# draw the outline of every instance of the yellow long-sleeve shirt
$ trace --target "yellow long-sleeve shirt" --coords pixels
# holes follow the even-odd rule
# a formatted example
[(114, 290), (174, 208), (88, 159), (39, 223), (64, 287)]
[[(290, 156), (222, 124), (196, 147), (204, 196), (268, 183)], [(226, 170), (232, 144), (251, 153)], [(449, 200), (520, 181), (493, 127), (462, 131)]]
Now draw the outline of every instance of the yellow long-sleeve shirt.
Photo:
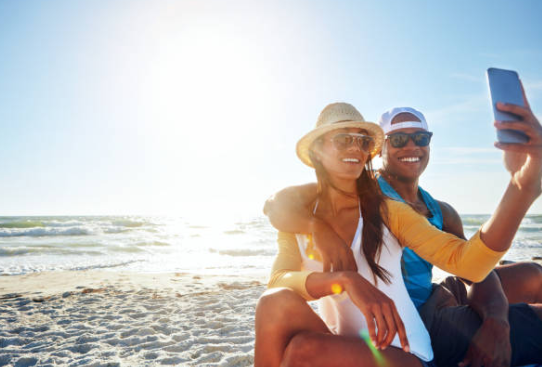
[[(417, 213), (409, 205), (390, 199), (386, 199), (388, 217), (387, 224), (389, 229), (395, 236), (403, 247), (409, 247), (421, 257), (427, 261), (446, 271), (474, 282), (482, 281), (506, 252), (498, 252), (490, 249), (482, 241), (478, 232), (470, 239), (466, 241), (448, 233), (440, 231), (429, 223), (426, 218)], [(301, 256), (295, 235), (290, 233), (279, 232), (278, 237), (279, 251), (274, 263), (268, 287), (287, 287), (292, 289), (308, 300), (312, 299), (305, 287), (306, 279), (312, 272), (303, 270)]]

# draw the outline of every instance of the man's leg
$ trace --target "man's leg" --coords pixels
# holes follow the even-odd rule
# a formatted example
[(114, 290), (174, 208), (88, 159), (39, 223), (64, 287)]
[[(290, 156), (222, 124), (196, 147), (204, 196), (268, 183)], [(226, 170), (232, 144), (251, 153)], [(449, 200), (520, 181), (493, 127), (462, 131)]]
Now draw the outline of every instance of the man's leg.
[[(446, 286), (440, 285), (435, 285), (432, 295), (423, 307), (420, 313), (427, 327), (430, 334), (435, 355), (435, 361), (439, 367), (456, 366), (463, 358), (468, 349), (474, 335), (481, 325), (481, 319), (473, 309), (466, 305), (461, 305), (458, 301), (462, 296), (461, 286), (448, 288), (452, 279), (447, 279)], [(521, 304), (511, 304), (509, 309), (510, 339), (512, 350), (512, 365), (516, 366), (542, 362), (542, 305), (538, 304), (531, 305)]]
[(510, 305), (509, 313), (510, 333), (512, 351), (512, 366), (521, 366), (536, 363), (542, 363), (542, 304), (534, 304), (528, 305), (524, 303)]
[(510, 304), (517, 303), (542, 303), (542, 266), (534, 262), (522, 262), (499, 266), (495, 269), (501, 281), (502, 286)]

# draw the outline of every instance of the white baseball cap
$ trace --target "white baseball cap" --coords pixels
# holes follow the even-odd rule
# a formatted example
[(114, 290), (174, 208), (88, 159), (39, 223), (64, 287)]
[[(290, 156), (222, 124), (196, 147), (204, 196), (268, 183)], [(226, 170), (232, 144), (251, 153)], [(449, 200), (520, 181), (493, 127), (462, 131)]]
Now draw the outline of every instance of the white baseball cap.
[[(395, 107), (381, 115), (378, 122), (386, 135), (393, 131), (406, 128), (419, 128), (428, 131), (428, 126), (425, 118), (423, 114), (415, 109), (410, 107)], [(413, 115), (417, 117), (420, 121), (408, 121), (397, 123), (392, 124), (393, 119), (400, 113), (408, 113)]]

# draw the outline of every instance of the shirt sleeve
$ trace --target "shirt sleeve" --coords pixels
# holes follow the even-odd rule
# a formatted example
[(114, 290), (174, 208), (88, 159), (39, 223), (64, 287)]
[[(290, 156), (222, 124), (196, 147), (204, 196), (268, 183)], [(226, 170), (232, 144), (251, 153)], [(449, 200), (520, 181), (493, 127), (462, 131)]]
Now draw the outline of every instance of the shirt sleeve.
[(446, 271), (474, 282), (481, 282), (495, 266), (499, 260), (507, 251), (498, 252), (491, 249), (480, 239), (480, 230), (467, 241), (445, 232), (439, 230), (430, 224), (427, 219), (405, 204), (394, 200), (386, 200), (388, 212), (388, 225), (390, 230), (396, 237), (402, 245), (411, 248), (414, 252), (427, 261)]
[(305, 286), (307, 277), (313, 272), (302, 270), (302, 261), (301, 256), (295, 235), (291, 233), (278, 232), (278, 241), (279, 251), (273, 265), (271, 275), (268, 284), (268, 288), (285, 287), (290, 288), (303, 297), (308, 300), (314, 300), (307, 291)]

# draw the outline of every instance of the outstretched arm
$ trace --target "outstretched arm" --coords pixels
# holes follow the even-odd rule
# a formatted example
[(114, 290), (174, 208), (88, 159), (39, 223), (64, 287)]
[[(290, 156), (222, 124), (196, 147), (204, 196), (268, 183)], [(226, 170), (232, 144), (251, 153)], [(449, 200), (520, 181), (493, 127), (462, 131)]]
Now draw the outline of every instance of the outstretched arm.
[(268, 216), (271, 223), (279, 231), (291, 233), (302, 233), (311, 234), (315, 245), (321, 253), (325, 272), (332, 270), (337, 271), (348, 270), (357, 271), (357, 267), (352, 252), (349, 247), (325, 221), (315, 217), (312, 213), (312, 207), (316, 200), (317, 194), (317, 188), (316, 184), (308, 184), (304, 185), (288, 187), (278, 192), (266, 201), (264, 208), (264, 213)]
[(542, 191), (541, 183), (542, 179), (542, 127), (531, 110), (524, 92), (523, 94), (525, 107), (509, 104), (498, 103), (496, 107), (500, 110), (513, 113), (522, 119), (518, 122), (509, 122), (495, 121), (495, 128), (500, 129), (515, 129), (523, 132), (530, 138), (527, 144), (515, 144), (495, 143), (495, 147), (504, 150), (505, 165), (511, 176), (510, 183), (494, 214), (482, 227), (480, 236), (487, 246), (496, 251), (504, 251), (509, 248), (520, 223), (530, 206)]
[[(469, 306), (482, 318), (482, 324), (470, 342), (469, 348), (459, 366), (474, 365), (497, 366), (504, 365), (510, 365), (511, 353), (510, 336), (509, 338), (510, 328), (508, 320), (508, 302), (496, 272), (492, 270), (483, 282), (477, 283), (466, 282), (472, 285), (468, 294)], [(460, 238), (465, 238), (461, 218), (455, 209), (447, 203), (439, 202), (443, 216), (443, 230)]]

